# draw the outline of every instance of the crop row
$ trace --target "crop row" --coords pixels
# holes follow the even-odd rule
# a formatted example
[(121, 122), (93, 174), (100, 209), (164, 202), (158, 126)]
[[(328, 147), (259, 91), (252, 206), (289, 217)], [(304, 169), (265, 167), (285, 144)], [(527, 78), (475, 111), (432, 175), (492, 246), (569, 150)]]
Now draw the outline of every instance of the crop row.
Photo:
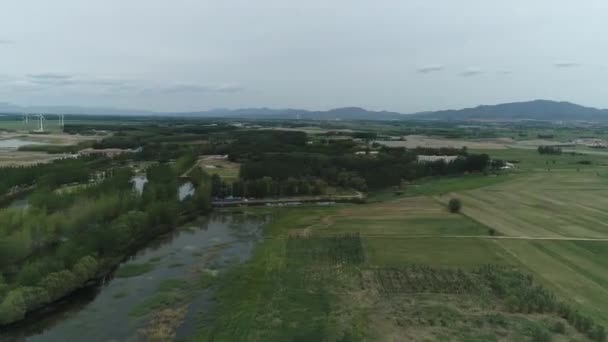
[(376, 269), (374, 277), (379, 291), (384, 294), (413, 293), (438, 293), (455, 294), (470, 293), (479, 289), (474, 276), (469, 273), (460, 270), (442, 269), (435, 269), (424, 266), (414, 265), (398, 269)]
[(321, 264), (330, 265), (353, 264), (359, 264), (364, 262), (364, 255), (361, 240), (359, 234), (348, 234), (346, 235), (338, 235), (330, 237), (289, 237), (287, 241), (287, 260), (289, 265)]

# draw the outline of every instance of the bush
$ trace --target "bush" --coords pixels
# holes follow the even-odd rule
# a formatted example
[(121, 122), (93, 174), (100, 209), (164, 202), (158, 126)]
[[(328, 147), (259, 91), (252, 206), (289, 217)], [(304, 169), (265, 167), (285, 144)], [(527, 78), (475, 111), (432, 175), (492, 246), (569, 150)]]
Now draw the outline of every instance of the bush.
[(566, 331), (566, 327), (564, 323), (560, 321), (559, 321), (555, 323), (552, 328), (552, 331), (559, 334), (564, 334)]
[(540, 154), (558, 154), (556, 155), (562, 154), (562, 152), (561, 148), (553, 146), (539, 146), (538, 149), (537, 149)]
[(607, 338), (605, 330), (603, 326), (597, 325), (590, 333), (588, 336), (594, 341), (599, 342), (605, 342)]
[(5, 280), (4, 279), (3, 275), (0, 272), (0, 298), (3, 298), (6, 293), (9, 289), (9, 287)]
[(77, 283), (76, 277), (73, 273), (68, 270), (63, 270), (63, 271), (52, 273), (47, 276), (41, 281), (40, 285), (47, 290), (49, 294), (51, 299), (55, 300), (61, 298), (81, 285)]
[(10, 292), (0, 304), (0, 324), (7, 324), (21, 319), (25, 316), (26, 310), (26, 304), (23, 297), (21, 290), (14, 290)]
[(72, 272), (73, 272), (78, 282), (85, 283), (89, 280), (94, 277), (97, 271), (98, 265), (97, 261), (93, 257), (89, 256), (84, 256), (86, 257), (81, 258), (78, 262), (73, 268)]
[(48, 303), (51, 302), (51, 298), (50, 298), (48, 293), (45, 289), (38, 287), (23, 287), (20, 288), (24, 302), (26, 307), (26, 311), (30, 311), (39, 308)]
[(448, 205), (449, 211), (452, 213), (457, 213), (461, 211), (462, 205), (461, 200), (456, 198), (452, 198), (449, 202)]
[(532, 332), (532, 341), (535, 342), (550, 342), (552, 341), (552, 337), (550, 331), (549, 333), (546, 329), (539, 327), (535, 327)]

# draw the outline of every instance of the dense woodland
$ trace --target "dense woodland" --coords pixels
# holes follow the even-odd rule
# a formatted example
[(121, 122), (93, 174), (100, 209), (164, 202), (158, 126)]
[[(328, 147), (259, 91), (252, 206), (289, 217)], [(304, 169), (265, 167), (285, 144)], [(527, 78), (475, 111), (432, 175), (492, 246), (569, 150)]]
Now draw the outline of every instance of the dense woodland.
[(102, 159), (88, 158), (65, 159), (42, 165), (17, 167), (8, 167), (0, 168), (0, 194), (5, 194), (12, 190), (16, 190), (36, 184), (51, 187), (55, 187), (64, 184), (83, 182), (88, 181), (93, 169), (101, 167), (106, 161)]
[[(185, 156), (172, 165), (160, 163), (147, 169), (147, 182), (140, 197), (133, 189), (131, 169), (116, 167), (105, 171), (106, 178), (99, 182), (86, 185), (69, 192), (55, 191), (58, 185), (69, 182), (89, 180), (88, 167), (80, 178), (75, 176), (60, 182), (46, 182), (48, 174), (41, 171), (49, 169), (50, 165), (42, 165), (28, 169), (33, 175), (31, 179), (15, 181), (9, 185), (38, 183), (34, 193), (29, 196), (30, 206), (27, 210), (17, 209), (5, 209), (0, 211), (0, 325), (24, 318), (25, 313), (38, 308), (67, 294), (108, 271), (128, 253), (147, 241), (173, 228), (185, 219), (210, 210), (210, 177), (199, 169), (191, 174), (196, 189), (194, 195), (179, 202), (177, 194), (179, 173), (191, 165), (192, 156)], [(66, 162), (76, 168), (80, 160)], [(68, 164), (58, 163), (64, 167)]]
[[(313, 195), (323, 193), (328, 186), (350, 188), (362, 191), (384, 188), (423, 177), (451, 175), (474, 172), (482, 172), (489, 168), (497, 169), (503, 164), (490, 161), (489, 156), (482, 154), (469, 154), (466, 149), (440, 148), (418, 148), (412, 149), (383, 147), (372, 142), (377, 134), (368, 132), (329, 132), (313, 139), (304, 132), (296, 131), (238, 129), (230, 124), (209, 123), (200, 127), (178, 122), (171, 125), (80, 125), (66, 126), (66, 132), (88, 134), (103, 132), (115, 132), (110, 136), (95, 144), (95, 148), (137, 148), (141, 151), (128, 158), (167, 162), (185, 155), (228, 155), (230, 160), (241, 163), (240, 180), (228, 183), (215, 180), (212, 195), (216, 197), (236, 196), (257, 197), (292, 195)], [(429, 163), (417, 163), (417, 155), (459, 155), (458, 159), (450, 163), (440, 161)], [(373, 151), (377, 154), (355, 154), (361, 151)]]
[[(245, 131), (235, 135), (235, 139), (223, 152), (227, 153), (230, 159), (241, 163), (240, 180), (231, 187), (232, 194), (236, 196), (251, 196), (256, 197), (321, 193), (327, 185), (354, 189), (364, 191), (400, 185), (402, 181), (410, 181), (418, 178), (475, 172), (481, 172), (492, 166), (488, 154), (470, 154), (464, 149), (440, 149), (422, 148), (412, 149), (380, 147), (376, 148), (377, 154), (354, 154), (362, 149), (353, 139), (328, 140), (317, 143), (311, 143), (303, 132), (261, 131)], [(429, 163), (418, 163), (417, 159), (418, 155), (455, 155), (460, 156), (454, 162), (448, 163), (441, 161)], [(221, 196), (225, 194), (226, 185), (214, 183), (213, 196)]]

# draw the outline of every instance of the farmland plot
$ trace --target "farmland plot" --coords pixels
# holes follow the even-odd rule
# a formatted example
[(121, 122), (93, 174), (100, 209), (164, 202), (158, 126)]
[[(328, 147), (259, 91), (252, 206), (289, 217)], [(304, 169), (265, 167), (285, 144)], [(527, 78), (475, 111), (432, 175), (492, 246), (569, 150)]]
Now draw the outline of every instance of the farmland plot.
[(563, 170), (556, 172), (533, 173), (526, 177), (519, 177), (512, 181), (483, 188), (446, 195), (439, 198), (442, 202), (453, 196), (462, 198), (464, 214), (504, 235), (504, 239), (493, 240), (496, 246), (506, 252), (505, 259), (519, 263), (521, 268), (526, 268), (535, 274), (546, 284), (590, 314), (608, 324), (608, 263), (605, 258), (608, 254), (608, 184), (601, 168), (587, 171)]

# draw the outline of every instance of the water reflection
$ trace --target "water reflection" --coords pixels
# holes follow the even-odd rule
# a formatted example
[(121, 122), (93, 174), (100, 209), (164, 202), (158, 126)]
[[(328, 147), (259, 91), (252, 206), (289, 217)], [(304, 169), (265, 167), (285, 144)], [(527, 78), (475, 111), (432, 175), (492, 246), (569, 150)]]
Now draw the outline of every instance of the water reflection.
[(42, 143), (34, 141), (27, 141), (29, 140), (10, 138), (12, 139), (1, 139), (0, 142), (0, 149), (16, 149), (23, 146), (30, 145), (38, 145), (42, 144)]
[[(190, 196), (194, 195), (195, 190), (194, 186), (192, 182), (188, 181), (188, 182), (183, 183), (179, 186), (178, 191), (178, 197), (180, 201), (181, 201)], [(137, 175), (132, 178), (133, 187), (136, 192), (141, 195), (143, 192), (145, 185), (148, 181), (146, 175)]]
[[(89, 341), (139, 341), (138, 330), (147, 323), (146, 318), (135, 317), (130, 314), (133, 308), (155, 295), (162, 281), (168, 279), (186, 279), (202, 269), (222, 273), (237, 263), (242, 263), (250, 257), (256, 244), (261, 238), (261, 226), (268, 218), (241, 214), (216, 214), (209, 218), (204, 218), (156, 239), (145, 248), (131, 256), (125, 263), (154, 263), (154, 269), (147, 273), (129, 278), (115, 278), (109, 277), (102, 283), (80, 291), (42, 312), (29, 316), (27, 320), (0, 333), (0, 340), (14, 342), (81, 341), (85, 335)], [(213, 304), (213, 289), (200, 290), (191, 301), (183, 323), (177, 331), (178, 337), (190, 336), (196, 327), (198, 314), (202, 311), (207, 315), (212, 315)]]
[(132, 181), (134, 189), (137, 193), (141, 195), (143, 191), (145, 185), (148, 181), (147, 177), (144, 175), (137, 175), (132, 178)]

